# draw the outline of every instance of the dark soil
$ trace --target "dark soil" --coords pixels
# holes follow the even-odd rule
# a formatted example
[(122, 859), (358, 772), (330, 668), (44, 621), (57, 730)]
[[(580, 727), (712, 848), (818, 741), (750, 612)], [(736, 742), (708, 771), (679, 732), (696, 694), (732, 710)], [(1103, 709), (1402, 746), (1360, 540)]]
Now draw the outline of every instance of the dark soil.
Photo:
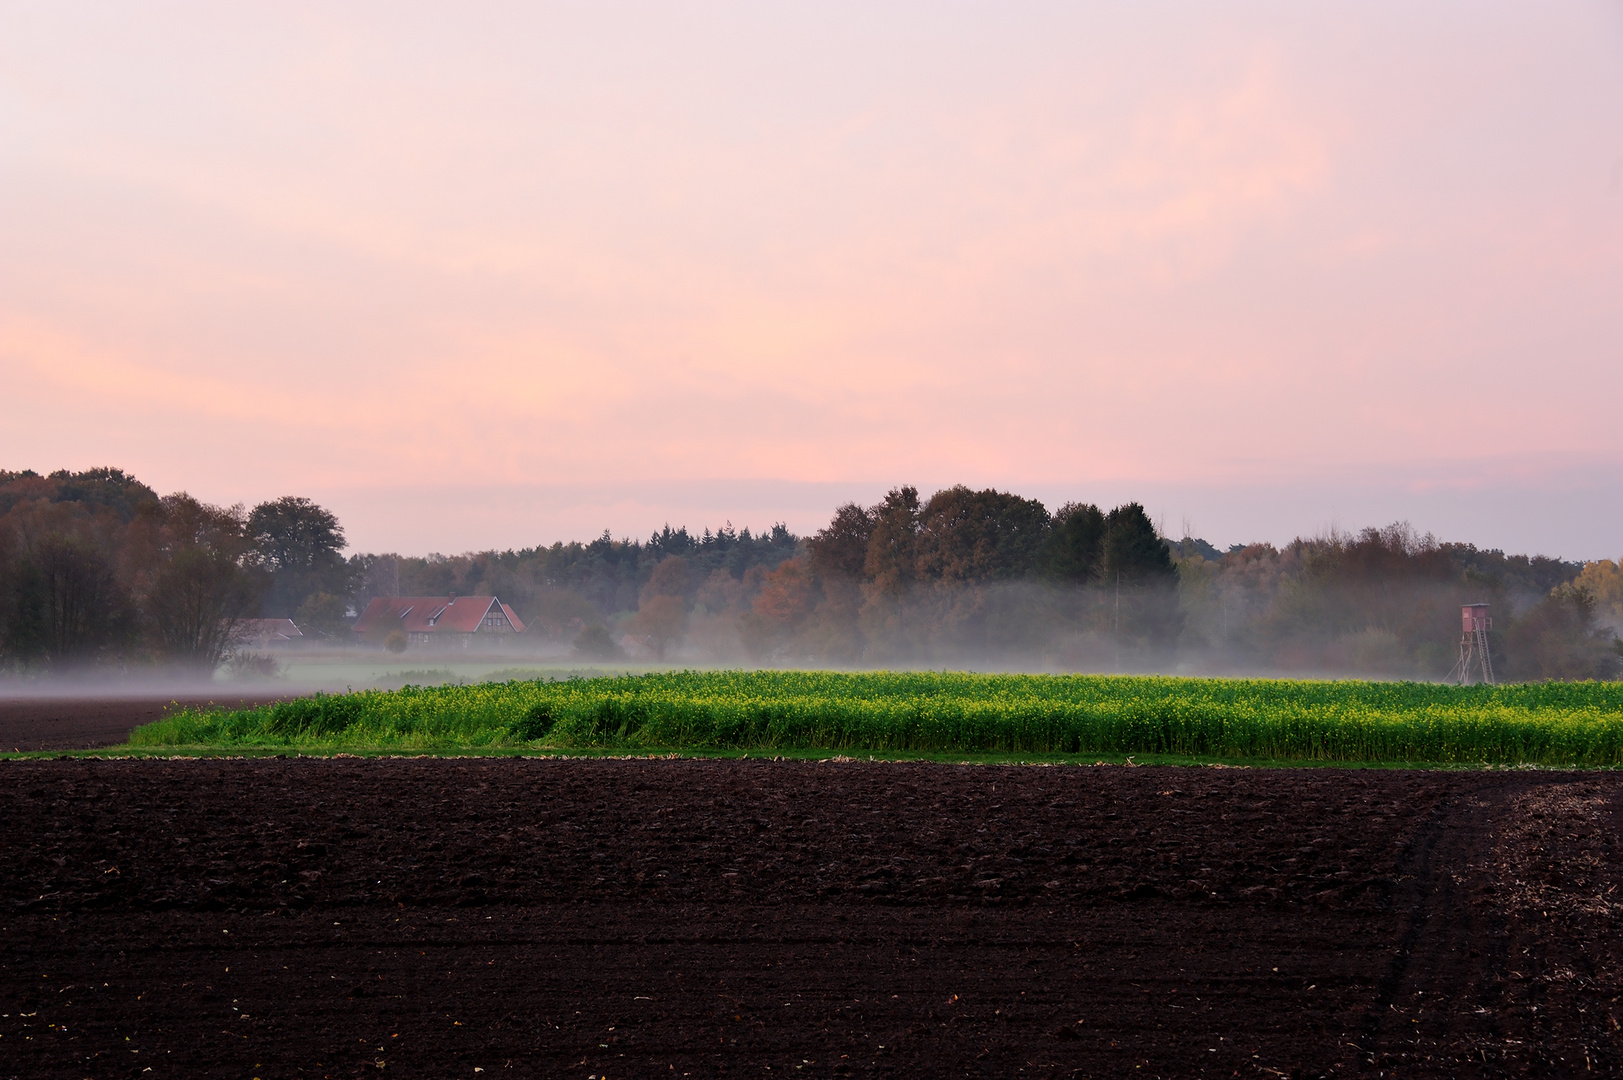
[(194, 693), (181, 695), (65, 696), (0, 697), (0, 752), (99, 748), (124, 743), (133, 727), (156, 721), (179, 705), (200, 706), (216, 704), (236, 709), (283, 699), (273, 694), (245, 697), (238, 695), (210, 696)]
[(0, 1075), (86, 1077), (617, 1076), (1538, 1076), (1623, 1074), (1617, 898), (1619, 780), (1610, 775), (641, 760), (214, 760), (0, 763)]

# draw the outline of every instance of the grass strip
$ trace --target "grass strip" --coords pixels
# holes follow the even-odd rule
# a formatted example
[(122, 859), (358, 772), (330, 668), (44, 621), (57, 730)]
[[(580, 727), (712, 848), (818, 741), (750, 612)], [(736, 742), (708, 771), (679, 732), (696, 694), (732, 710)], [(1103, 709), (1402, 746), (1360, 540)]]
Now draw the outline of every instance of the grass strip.
[(127, 749), (198, 748), (305, 752), (690, 751), (903, 755), (1171, 756), (1192, 760), (1395, 764), (1623, 766), (1623, 683), (1554, 683), (1461, 687), (1425, 683), (915, 672), (720, 671), (684, 672), (376, 690), (309, 697), (248, 710), (184, 710), (133, 731)]

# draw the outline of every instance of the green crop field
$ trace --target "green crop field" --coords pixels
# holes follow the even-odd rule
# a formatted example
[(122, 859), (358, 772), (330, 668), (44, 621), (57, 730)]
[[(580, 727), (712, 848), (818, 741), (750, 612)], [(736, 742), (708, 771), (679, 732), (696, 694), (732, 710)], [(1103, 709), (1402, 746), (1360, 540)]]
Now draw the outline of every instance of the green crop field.
[(1462, 687), (1420, 683), (905, 672), (730, 671), (670, 673), (377, 690), (311, 697), (246, 711), (183, 711), (132, 732), (131, 748), (175, 748), (411, 751), (580, 749), (868, 752), (888, 754), (1179, 755), (1208, 758), (1387, 763), (1623, 766), (1623, 683), (1558, 683)]

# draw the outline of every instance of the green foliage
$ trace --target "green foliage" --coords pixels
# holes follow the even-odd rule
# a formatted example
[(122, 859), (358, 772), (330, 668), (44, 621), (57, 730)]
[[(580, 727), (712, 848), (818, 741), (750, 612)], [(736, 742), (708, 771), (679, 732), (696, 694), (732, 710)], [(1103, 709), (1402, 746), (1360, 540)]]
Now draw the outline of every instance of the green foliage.
[(1437, 684), (880, 672), (690, 672), (465, 686), (418, 687), (309, 698), (241, 712), (187, 710), (132, 732), (132, 746), (174, 746), (434, 749), (545, 745), (582, 748), (711, 748), (901, 752), (1144, 753), (1283, 760), (1623, 766), (1623, 683), (1587, 683), (1457, 687)]

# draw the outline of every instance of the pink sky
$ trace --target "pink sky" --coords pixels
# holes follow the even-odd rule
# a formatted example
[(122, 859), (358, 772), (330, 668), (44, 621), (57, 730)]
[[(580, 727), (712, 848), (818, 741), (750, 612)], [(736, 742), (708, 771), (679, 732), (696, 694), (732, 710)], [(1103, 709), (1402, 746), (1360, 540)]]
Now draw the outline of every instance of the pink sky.
[(0, 16), (0, 468), (123, 466), (153, 485), (227, 503), (306, 493), (338, 512), (359, 550), (452, 551), (720, 523), (816, 529), (839, 501), (873, 499), (894, 483), (992, 485), (1058, 502), (1142, 500), (1165, 525), (1225, 544), (1405, 520), (1446, 537), (1580, 558), (1623, 555), (1623, 4), (1614, 3), (729, 5), (3, 4)]

